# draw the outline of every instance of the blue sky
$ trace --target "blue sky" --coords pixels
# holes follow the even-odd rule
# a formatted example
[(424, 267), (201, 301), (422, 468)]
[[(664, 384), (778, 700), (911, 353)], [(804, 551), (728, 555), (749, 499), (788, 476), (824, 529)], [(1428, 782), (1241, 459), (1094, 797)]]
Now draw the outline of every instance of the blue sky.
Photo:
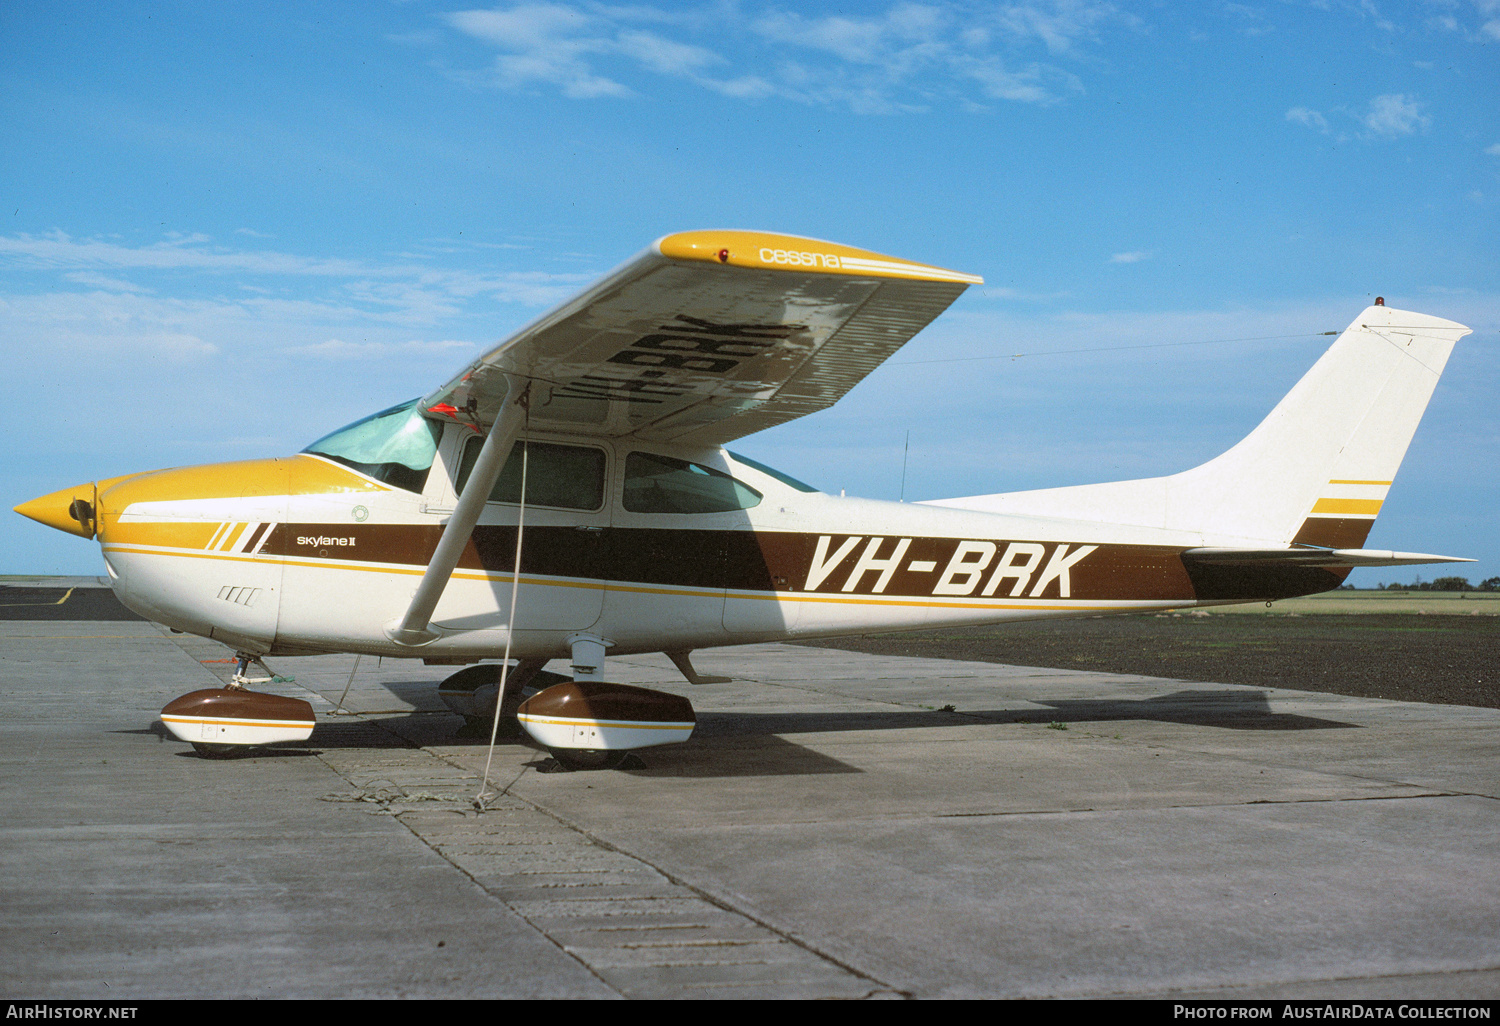
[[(599, 4), (188, 4), (28, 3), (0, 4), (0, 216), (0, 344), (8, 355), (0, 478), (5, 506), (82, 481), (158, 467), (285, 454), (351, 419), (430, 389), (479, 351), (667, 232), (712, 227), (755, 228), (818, 237), (983, 275), (986, 281), (831, 411), (742, 441), (738, 449), (832, 491), (896, 499), (909, 431), (908, 500), (1172, 473), (1218, 454), (1252, 427), (1352, 318), (1373, 299), (1458, 320), (1476, 329), (1458, 347), (1368, 544), (1477, 557), (1471, 579), (1500, 575), (1500, 217), (1500, 0), (1143, 3)], [(98, 549), (7, 513), (0, 530), (0, 573), (101, 573)], [(1416, 570), (1358, 572), (1356, 582), (1413, 578)]]

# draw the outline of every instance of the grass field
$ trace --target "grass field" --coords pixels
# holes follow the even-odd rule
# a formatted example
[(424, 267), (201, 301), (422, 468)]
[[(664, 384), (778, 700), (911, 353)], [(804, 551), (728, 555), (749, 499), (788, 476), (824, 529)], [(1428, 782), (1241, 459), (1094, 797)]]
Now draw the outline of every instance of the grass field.
[[(1392, 613), (1378, 600), (1351, 611), (1365, 614), (1298, 612), (1297, 600), (1256, 607), (1263, 615), (1212, 615), (1199, 611), (1022, 623), (988, 627), (876, 635), (807, 643), (819, 646), (878, 654), (922, 656), (1309, 690), (1367, 697), (1500, 708), (1500, 616), (1446, 615), (1418, 608)], [(1445, 608), (1462, 608), (1461, 600), (1453, 599)]]
[(1418, 613), (1452, 615), (1500, 615), (1500, 592), (1456, 592), (1340, 590), (1300, 598), (1279, 600), (1268, 609), (1263, 602), (1214, 607), (1209, 610), (1214, 613), (1285, 614), (1294, 613), (1337, 614), (1375, 614)]

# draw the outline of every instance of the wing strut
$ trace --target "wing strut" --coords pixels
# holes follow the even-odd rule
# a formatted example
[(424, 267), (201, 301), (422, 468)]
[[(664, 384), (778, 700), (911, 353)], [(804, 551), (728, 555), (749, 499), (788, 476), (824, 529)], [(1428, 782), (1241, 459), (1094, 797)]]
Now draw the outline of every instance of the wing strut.
[(417, 646), (427, 644), (441, 635), (429, 626), (432, 615), (470, 538), (490, 493), (498, 479), (525, 418), (530, 393), (511, 378), (508, 395), (483, 444), (475, 464), (404, 616), (386, 627), (385, 634), (400, 645)]

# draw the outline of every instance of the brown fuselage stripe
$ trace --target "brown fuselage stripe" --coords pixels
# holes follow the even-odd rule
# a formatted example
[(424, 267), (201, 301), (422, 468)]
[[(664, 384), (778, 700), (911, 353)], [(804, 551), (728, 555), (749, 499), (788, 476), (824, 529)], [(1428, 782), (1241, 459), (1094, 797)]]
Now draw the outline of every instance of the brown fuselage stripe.
[(1364, 518), (1308, 517), (1292, 540), (1292, 545), (1307, 545), (1339, 549), (1355, 549), (1363, 547), (1375, 520)]
[[(864, 535), (810, 594), (804, 590), (821, 535), (811, 533), (676, 529), (533, 527), (527, 529), (522, 574), (608, 582), (611, 587), (630, 584), (779, 593), (957, 600), (981, 597), (979, 584), (966, 595), (933, 595), (962, 538), (912, 537), (884, 587), (875, 592), (882, 574), (873, 570), (862, 574), (851, 592), (843, 590), (870, 539)], [(1016, 578), (1004, 579), (988, 599), (1000, 606), (1009, 598), (1074, 599), (1088, 601), (1192, 601), (1196, 599), (1268, 598), (1311, 593), (1335, 587), (1348, 572), (1305, 568), (1207, 567), (1185, 565), (1179, 546), (1101, 545), (1068, 568), (1069, 595), (1061, 595), (1060, 580), (1053, 578), (1038, 596), (1031, 594), (1060, 543), (1043, 542), (1046, 557), (1038, 561), (1021, 595), (1011, 596)], [(418, 571), (429, 561), (443, 529), (438, 525), (277, 524), (262, 548), (261, 556), (355, 564), (381, 563)], [(514, 527), (479, 526), (459, 561), (458, 569), (493, 574), (510, 574), (515, 543)], [(1012, 540), (978, 539), (995, 543), (996, 553), (981, 575), (987, 581)], [(876, 558), (890, 558), (901, 538), (891, 534), (878, 546)], [(829, 534), (825, 562), (851, 536)], [(932, 570), (911, 569), (912, 565), (932, 564)], [(1079, 543), (1064, 543), (1072, 553)]]
[(269, 526), (267, 522), (263, 522), (258, 524), (244, 545), (243, 550), (248, 553), (253, 552), (256, 543)]

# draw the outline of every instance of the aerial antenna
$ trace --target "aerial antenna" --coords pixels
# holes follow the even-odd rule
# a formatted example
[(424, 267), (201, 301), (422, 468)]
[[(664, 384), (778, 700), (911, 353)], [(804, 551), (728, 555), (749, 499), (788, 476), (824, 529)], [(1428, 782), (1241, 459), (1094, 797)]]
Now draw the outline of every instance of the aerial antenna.
[(904, 490), (906, 478), (907, 466), (907, 462), (909, 451), (910, 429), (906, 430), (905, 444), (903, 454), (903, 461), (899, 501), (904, 501)]

